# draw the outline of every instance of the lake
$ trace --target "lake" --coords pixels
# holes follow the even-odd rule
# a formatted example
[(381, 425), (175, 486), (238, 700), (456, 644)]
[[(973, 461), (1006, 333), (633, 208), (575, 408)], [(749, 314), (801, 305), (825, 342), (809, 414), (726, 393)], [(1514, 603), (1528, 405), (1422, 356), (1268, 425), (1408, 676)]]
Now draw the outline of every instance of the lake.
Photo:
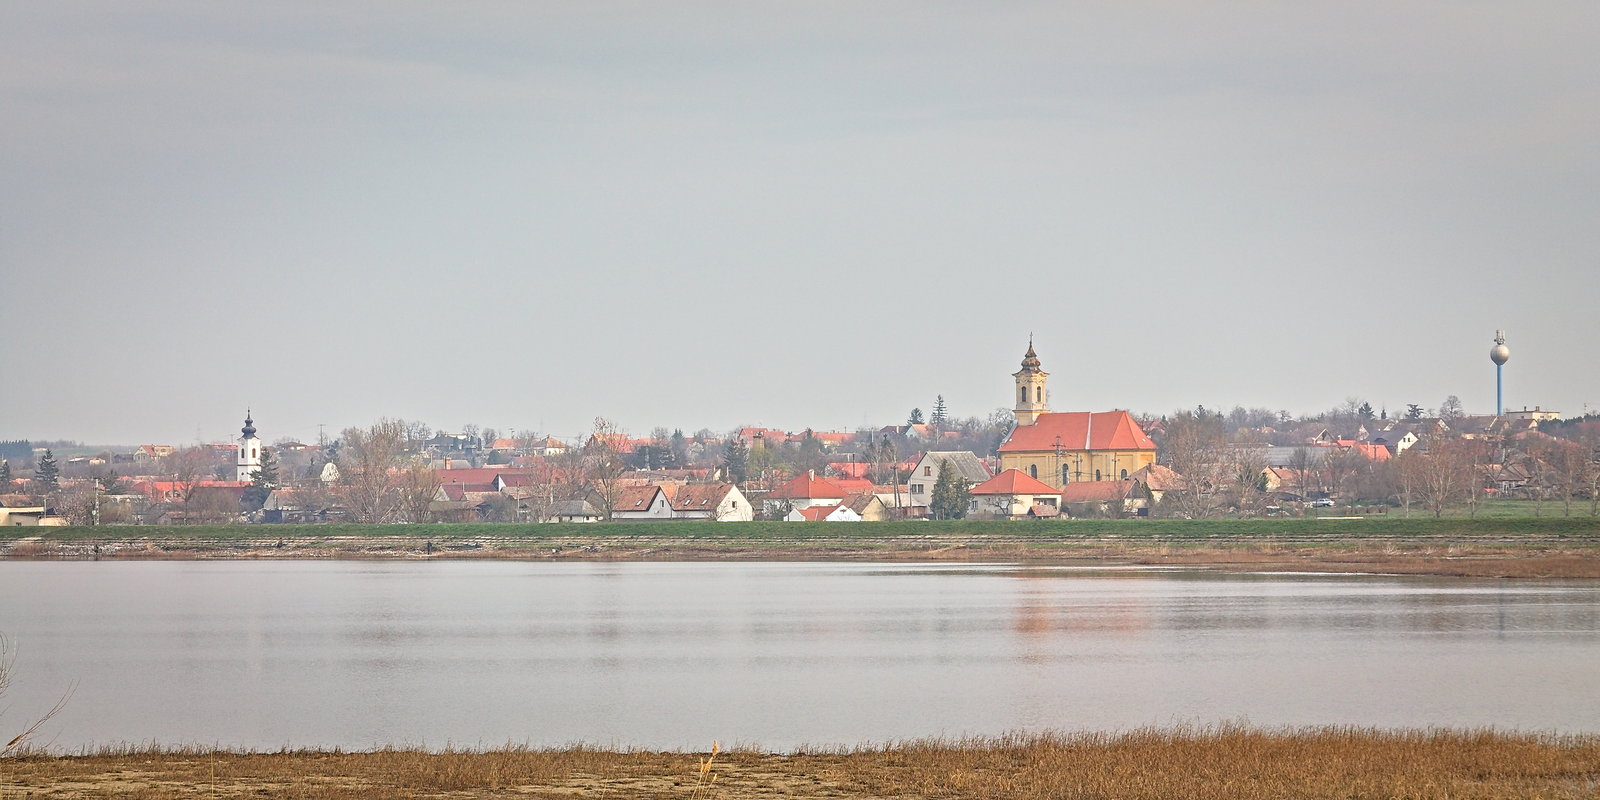
[(6, 736), (75, 685), (68, 707), (46, 730), (59, 749), (118, 742), (192, 743), (252, 748), (561, 744), (569, 742), (704, 750), (714, 738), (780, 750), (929, 736), (1244, 721), (1259, 725), (1478, 726), (1571, 732), (1600, 732), (1600, 584), (1294, 574), (1226, 574), (1188, 570), (1098, 569), (945, 564), (271, 561), (33, 562), (0, 562), (0, 629), (16, 652), (15, 679), (0, 729)]

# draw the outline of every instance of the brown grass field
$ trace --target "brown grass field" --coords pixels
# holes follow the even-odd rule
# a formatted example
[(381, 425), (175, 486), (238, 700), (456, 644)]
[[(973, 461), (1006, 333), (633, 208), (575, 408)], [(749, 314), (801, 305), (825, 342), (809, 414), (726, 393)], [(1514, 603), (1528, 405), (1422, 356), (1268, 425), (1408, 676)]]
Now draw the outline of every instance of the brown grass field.
[(0, 760), (0, 798), (317, 798), (692, 798), (1120, 798), (1160, 800), (1193, 798), (1600, 798), (1600, 736), (1565, 737), (1485, 731), (1389, 731), (1343, 728), (1266, 731), (1224, 726), (1210, 729), (1148, 729), (1129, 732), (1007, 736), (992, 739), (921, 741), (835, 751), (823, 750), (780, 755), (740, 750), (718, 753), (703, 779), (704, 753), (616, 752), (581, 747), (553, 750), (510, 748), (476, 752), (392, 750), (359, 753), (306, 751), (263, 753), (126, 749), (72, 757), (38, 755)]

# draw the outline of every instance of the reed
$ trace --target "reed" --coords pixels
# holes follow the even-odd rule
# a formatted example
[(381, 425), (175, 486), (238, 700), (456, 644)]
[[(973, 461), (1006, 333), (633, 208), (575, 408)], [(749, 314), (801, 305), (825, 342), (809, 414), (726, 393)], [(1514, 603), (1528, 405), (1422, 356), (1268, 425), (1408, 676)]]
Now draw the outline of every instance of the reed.
[(1344, 727), (1267, 730), (1236, 725), (909, 741), (856, 747), (809, 749), (783, 755), (714, 747), (710, 759), (671, 752), (615, 751), (582, 746), (544, 749), (515, 746), (485, 750), (388, 748), (367, 752), (292, 750), (247, 753), (199, 748), (117, 747), (71, 756), (32, 754), (6, 760), (0, 797), (93, 798), (307, 797), (334, 800), (373, 797), (683, 798), (704, 796), (714, 786), (724, 796), (743, 798), (1012, 798), (1024, 800), (1051, 798), (1239, 798), (1593, 798), (1600, 794), (1600, 738), (1483, 730), (1384, 730)]

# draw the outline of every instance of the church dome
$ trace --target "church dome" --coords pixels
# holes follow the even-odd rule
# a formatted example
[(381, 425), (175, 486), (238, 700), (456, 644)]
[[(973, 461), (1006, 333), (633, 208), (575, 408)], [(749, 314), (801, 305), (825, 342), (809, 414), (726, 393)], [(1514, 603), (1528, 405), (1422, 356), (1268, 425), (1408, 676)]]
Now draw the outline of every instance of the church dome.
[(241, 432), (245, 438), (255, 437), (256, 429), (253, 425), (253, 420), (248, 410), (244, 426), (245, 427), (241, 428)]
[(1025, 369), (1036, 370), (1041, 367), (1041, 362), (1037, 356), (1031, 341), (1021, 365)]

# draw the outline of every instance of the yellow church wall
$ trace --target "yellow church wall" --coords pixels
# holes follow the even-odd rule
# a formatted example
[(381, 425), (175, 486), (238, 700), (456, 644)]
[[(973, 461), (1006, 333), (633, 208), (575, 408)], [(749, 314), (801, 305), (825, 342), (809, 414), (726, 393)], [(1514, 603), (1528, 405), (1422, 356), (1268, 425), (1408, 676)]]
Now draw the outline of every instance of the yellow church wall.
[(999, 454), (1001, 471), (1014, 468), (1056, 488), (1061, 488), (1061, 467), (1066, 465), (1071, 482), (1096, 480), (1095, 471), (1100, 470), (1099, 480), (1118, 480), (1124, 470), (1130, 474), (1156, 461), (1156, 454), (1151, 450), (1064, 451), (1058, 456), (1054, 450), (1031, 452), (1012, 452)]

